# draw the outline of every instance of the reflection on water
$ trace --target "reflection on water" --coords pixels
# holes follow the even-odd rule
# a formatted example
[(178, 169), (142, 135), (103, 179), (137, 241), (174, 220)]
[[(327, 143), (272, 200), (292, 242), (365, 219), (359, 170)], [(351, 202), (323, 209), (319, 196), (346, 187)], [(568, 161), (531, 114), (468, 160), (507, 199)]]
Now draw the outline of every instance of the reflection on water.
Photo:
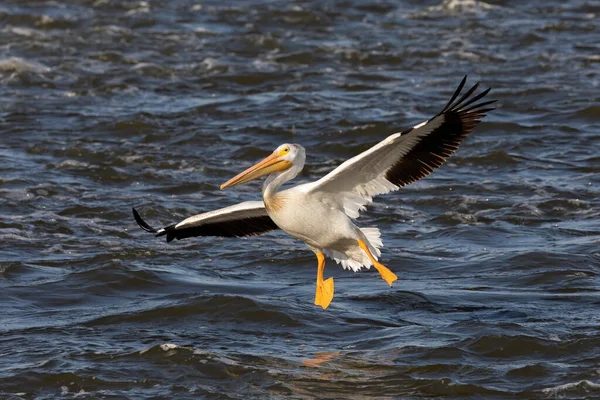
[(340, 351), (335, 351), (331, 352), (321, 352), (315, 353), (314, 358), (301, 361), (303, 365), (309, 367), (318, 367), (322, 364), (330, 361), (334, 359), (340, 355)]

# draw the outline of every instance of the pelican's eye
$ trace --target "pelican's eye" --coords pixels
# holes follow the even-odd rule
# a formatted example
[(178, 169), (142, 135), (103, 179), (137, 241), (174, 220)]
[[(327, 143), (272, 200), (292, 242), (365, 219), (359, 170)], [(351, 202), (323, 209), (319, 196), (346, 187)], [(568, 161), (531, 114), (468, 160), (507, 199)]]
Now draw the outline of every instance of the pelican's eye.
[(285, 155), (290, 152), (290, 148), (286, 146), (282, 150), (281, 148), (280, 155), (281, 156)]

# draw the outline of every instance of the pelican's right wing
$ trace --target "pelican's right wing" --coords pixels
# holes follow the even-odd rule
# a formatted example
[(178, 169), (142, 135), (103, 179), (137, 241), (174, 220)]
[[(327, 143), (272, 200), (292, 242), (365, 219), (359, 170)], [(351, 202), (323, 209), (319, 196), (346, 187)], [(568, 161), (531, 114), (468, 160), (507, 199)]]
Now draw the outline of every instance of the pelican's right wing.
[(139, 226), (147, 232), (156, 233), (156, 237), (166, 235), (167, 242), (177, 239), (181, 239), (189, 237), (202, 236), (241, 237), (259, 235), (279, 228), (271, 219), (267, 213), (263, 201), (248, 201), (242, 203), (190, 217), (178, 223), (159, 229), (154, 228), (144, 221), (136, 210), (132, 208), (134, 217)]

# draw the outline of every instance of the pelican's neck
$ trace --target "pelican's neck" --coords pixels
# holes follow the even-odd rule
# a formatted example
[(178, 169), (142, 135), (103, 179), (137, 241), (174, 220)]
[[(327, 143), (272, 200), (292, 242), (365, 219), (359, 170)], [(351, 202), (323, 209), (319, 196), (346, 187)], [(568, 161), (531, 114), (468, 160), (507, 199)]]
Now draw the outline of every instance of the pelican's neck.
[(268, 176), (264, 183), (262, 191), (264, 199), (268, 199), (272, 197), (277, 191), (281, 185), (297, 176), (303, 168), (303, 163), (298, 165), (294, 165), (285, 171), (273, 173)]

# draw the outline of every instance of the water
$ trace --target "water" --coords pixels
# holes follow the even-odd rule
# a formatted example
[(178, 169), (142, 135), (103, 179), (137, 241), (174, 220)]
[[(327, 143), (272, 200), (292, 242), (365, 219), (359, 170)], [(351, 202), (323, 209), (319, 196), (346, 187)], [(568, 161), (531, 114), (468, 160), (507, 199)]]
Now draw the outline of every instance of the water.
[[(400, 398), (497, 399), (598, 398), (600, 394), (599, 266), (600, 6), (594, 1), (365, 1), (131, 1), (95, 0), (32, 2), (3, 0), (0, 9), (0, 398), (79, 398), (273, 398)], [(401, 278), (391, 290), (375, 271), (352, 274), (329, 261), (324, 274), (336, 278), (336, 298), (325, 312), (313, 305), (316, 258), (303, 244), (278, 231), (250, 239), (193, 238), (168, 244), (138, 229), (130, 213), (133, 205), (154, 225), (171, 223), (200, 212), (259, 197), (258, 182), (220, 192), (219, 185), (284, 142), (298, 142), (308, 149), (307, 167), (296, 182), (313, 180), (392, 133), (420, 122), (440, 110), (464, 75), (489, 87), (499, 104), (442, 169), (397, 193), (380, 197), (359, 220), (361, 226), (378, 225), (384, 236), (383, 262)]]

